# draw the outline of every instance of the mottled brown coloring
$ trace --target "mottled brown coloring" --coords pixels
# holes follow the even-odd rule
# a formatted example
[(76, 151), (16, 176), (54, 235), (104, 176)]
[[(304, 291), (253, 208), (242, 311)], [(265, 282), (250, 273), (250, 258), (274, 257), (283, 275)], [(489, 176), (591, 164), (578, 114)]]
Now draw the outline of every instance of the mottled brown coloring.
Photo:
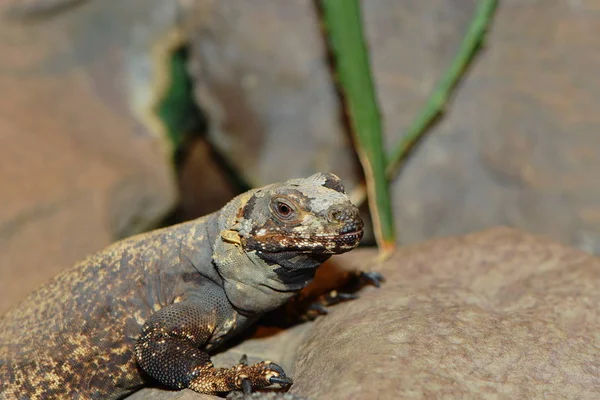
[(151, 382), (157, 382), (175, 389), (188, 388), (204, 393), (226, 392), (250, 384), (252, 388), (290, 381), (278, 365), (268, 362), (246, 365), (241, 364), (228, 369), (214, 369), (208, 354), (226, 340), (252, 323), (263, 314), (280, 306), (311, 281), (315, 267), (332, 255), (352, 250), (362, 237), (362, 225), (356, 208), (349, 201), (338, 178), (331, 174), (317, 174), (305, 179), (296, 179), (247, 192), (235, 198), (220, 211), (190, 222), (132, 237), (117, 243), (90, 257), (56, 277), (0, 319), (0, 397), (8, 399), (46, 399), (57, 398), (114, 399), (121, 398)]

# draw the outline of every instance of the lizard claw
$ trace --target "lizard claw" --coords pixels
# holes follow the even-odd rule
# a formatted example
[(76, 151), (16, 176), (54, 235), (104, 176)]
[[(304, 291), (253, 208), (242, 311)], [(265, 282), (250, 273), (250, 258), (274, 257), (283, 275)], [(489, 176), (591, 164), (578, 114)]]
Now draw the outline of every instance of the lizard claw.
[(287, 377), (282, 367), (269, 361), (263, 361), (256, 364), (250, 365), (239, 364), (236, 366), (228, 370), (233, 374), (235, 388), (242, 391), (246, 395), (251, 393), (255, 389), (271, 385), (272, 384), (279, 384), (283, 387), (286, 387), (292, 384), (292, 380)]
[(269, 363), (268, 368), (270, 371), (276, 373), (268, 378), (269, 383), (274, 384), (278, 384), (282, 386), (282, 387), (286, 387), (291, 386), (293, 382), (291, 378), (287, 377), (282, 367), (274, 363)]
[(241, 388), (244, 395), (250, 395), (252, 392), (252, 384), (250, 380), (248, 379), (243, 379), (242, 381)]
[(277, 364), (273, 363), (269, 363), (268, 368), (270, 370), (276, 372), (279, 376), (283, 377), (287, 376), (286, 375), (282, 367), (281, 367)]
[(238, 363), (238, 364), (246, 366), (248, 365), (248, 359), (247, 354), (243, 354), (240, 359)]
[(328, 295), (333, 296), (331, 300), (338, 300), (340, 301), (351, 300), (359, 298), (359, 295), (352, 293), (342, 293), (335, 291), (335, 293), (331, 293)]
[[(285, 316), (279, 316), (280, 319), (292, 324), (300, 322), (312, 321), (321, 316), (329, 314), (328, 308), (337, 304), (360, 298), (358, 291), (365, 286), (373, 286), (379, 288), (385, 279), (381, 273), (372, 271), (366, 271), (354, 270), (352, 271), (347, 271), (344, 277), (345, 281), (337, 290), (332, 290), (328, 293), (322, 293), (318, 295), (296, 296), (289, 304), (288, 310), (293, 310), (289, 313), (295, 316), (292, 320), (287, 321)], [(277, 321), (274, 325), (278, 325)]]
[(371, 272), (361, 271), (360, 270), (359, 275), (360, 280), (367, 284), (374, 286), (378, 288), (382, 285), (380, 284), (385, 281), (384, 277), (381, 273), (377, 272)]
[(348, 292), (344, 291), (333, 290), (326, 294), (320, 296), (318, 300), (309, 306), (305, 315), (305, 320), (313, 320), (320, 315), (324, 315), (328, 313), (327, 307), (346, 301), (351, 300), (358, 299), (359, 295), (355, 291), (366, 285), (371, 285), (379, 288), (386, 279), (378, 272), (374, 272), (356, 271), (350, 274), (350, 284), (345, 288), (350, 290)]
[(320, 315), (325, 315), (329, 313), (328, 309), (322, 304), (317, 302), (313, 303), (309, 306), (309, 311), (314, 311)]
[(282, 386), (283, 387), (287, 387), (292, 385), (293, 383), (292, 379), (287, 377), (285, 375), (281, 376), (274, 376), (269, 379), (270, 384), (278, 384)]
[(328, 293), (324, 295), (321, 300), (326, 306), (330, 306), (341, 303), (341, 302), (349, 300), (353, 300), (359, 298), (358, 294), (350, 293), (340, 292), (336, 290), (333, 290)]
[(310, 304), (304, 315), (304, 320), (312, 320), (316, 319), (319, 315), (326, 315), (330, 312), (327, 307), (335, 305), (345, 301), (359, 298), (358, 294), (350, 293), (345, 293), (334, 290), (330, 292), (321, 296), (317, 301)]

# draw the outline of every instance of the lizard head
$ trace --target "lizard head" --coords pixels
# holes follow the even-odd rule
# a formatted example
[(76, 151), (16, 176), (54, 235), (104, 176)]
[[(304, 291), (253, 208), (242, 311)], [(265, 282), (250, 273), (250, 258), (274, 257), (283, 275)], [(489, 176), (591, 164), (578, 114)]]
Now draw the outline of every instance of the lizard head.
[(319, 173), (304, 179), (293, 179), (279, 184), (275, 184), (256, 190), (243, 207), (238, 210), (238, 227), (242, 245), (246, 251), (255, 251), (260, 254), (265, 253), (286, 253), (320, 255), (330, 255), (343, 253), (357, 247), (363, 235), (363, 224), (356, 206), (352, 204), (345, 192), (342, 182), (336, 175), (329, 173)]
[(306, 286), (314, 277), (317, 267), (333, 255), (350, 251), (358, 245), (363, 235), (363, 224), (356, 206), (351, 203), (339, 178), (331, 173), (318, 173), (307, 178), (290, 180), (250, 191), (231, 201), (220, 214), (225, 218), (213, 254), (213, 260), (224, 280), (224, 287), (230, 300), (238, 310), (246, 312), (262, 312), (279, 306), (293, 294)]

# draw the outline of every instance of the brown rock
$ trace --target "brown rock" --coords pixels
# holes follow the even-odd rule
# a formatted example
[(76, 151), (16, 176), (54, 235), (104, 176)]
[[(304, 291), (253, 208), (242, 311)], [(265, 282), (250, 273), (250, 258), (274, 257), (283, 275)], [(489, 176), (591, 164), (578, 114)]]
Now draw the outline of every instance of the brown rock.
[[(109, 2), (89, 1), (59, 13), (42, 14), (33, 19), (0, 15), (0, 52), (2, 59), (0, 70), (0, 184), (2, 195), (0, 211), (0, 313), (62, 269), (115, 240), (150, 227), (174, 205), (175, 194), (169, 148), (166, 139), (150, 131), (148, 122), (141, 119), (142, 106), (151, 102), (143, 77), (152, 78), (152, 67), (145, 75), (141, 73), (149, 58), (154, 41), (171, 21), (167, 6), (162, 10), (163, 21), (153, 21), (132, 2)], [(154, 1), (154, 8), (166, 2)], [(138, 77), (139, 81), (131, 80), (130, 73)]]
[[(394, 185), (394, 201), (398, 232), (403, 243), (415, 243), (432, 237), (461, 234), (497, 225), (508, 225), (543, 234), (592, 252), (600, 251), (599, 187), (596, 182), (600, 163), (599, 115), (595, 110), (600, 102), (600, 84), (595, 77), (600, 67), (600, 60), (593, 55), (600, 42), (600, 17), (596, 0), (550, 0), (543, 3), (517, 0), (500, 2), (483, 49), (467, 72), (447, 107), (444, 117), (414, 152), (401, 176)], [(362, 3), (376, 81), (384, 117), (388, 144), (396, 142), (418, 113), (456, 51), (477, 3), (473, 1), (413, 0), (403, 2), (377, 0)]]
[(143, 389), (128, 397), (127, 400), (200, 400), (215, 400), (221, 398), (216, 396), (200, 394), (187, 389), (180, 391), (172, 391), (156, 389)]
[[(600, 319), (598, 308), (600, 301), (600, 260), (540, 237), (502, 228), (460, 237), (437, 240), (401, 250), (392, 259), (377, 267), (389, 280), (380, 290), (368, 289), (359, 300), (338, 306), (326, 317), (318, 320), (299, 349), (292, 391), (314, 399), (381, 398), (539, 398), (545, 397), (595, 399), (600, 396), (600, 358), (598, 354)], [(358, 251), (339, 258), (337, 262), (345, 267), (363, 267), (376, 256), (376, 252)]]
[(328, 67), (326, 48), (320, 29), (316, 6), (312, 1), (293, 1), (261, 0), (250, 2), (225, 2), (206, 0), (189, 1), (185, 14), (191, 42), (191, 71), (196, 83), (196, 98), (209, 118), (209, 135), (212, 141), (238, 171), (252, 184), (260, 185), (287, 179), (292, 176), (307, 176), (316, 171), (330, 171), (340, 175), (350, 187), (355, 186), (357, 170), (350, 139), (341, 123), (339, 103)]
[(226, 203), (238, 194), (234, 185), (228, 182), (228, 178), (222, 169), (220, 169), (210, 146), (204, 138), (198, 138), (187, 144), (187, 152), (182, 159), (178, 172), (178, 183), (180, 196), (178, 208), (173, 217), (175, 221), (185, 221), (203, 216), (222, 208)]

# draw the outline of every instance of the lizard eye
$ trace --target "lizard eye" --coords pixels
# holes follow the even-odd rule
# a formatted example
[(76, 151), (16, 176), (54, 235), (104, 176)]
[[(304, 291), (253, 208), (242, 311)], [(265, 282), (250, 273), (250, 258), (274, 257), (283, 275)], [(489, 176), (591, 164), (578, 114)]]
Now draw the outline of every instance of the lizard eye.
[(291, 208), (287, 205), (284, 203), (279, 202), (277, 205), (277, 209), (279, 214), (282, 216), (287, 216), (291, 214), (292, 212)]
[(279, 198), (274, 200), (272, 204), (272, 208), (275, 214), (280, 218), (284, 220), (289, 220), (294, 218), (296, 214), (294, 206), (289, 202), (283, 199)]

